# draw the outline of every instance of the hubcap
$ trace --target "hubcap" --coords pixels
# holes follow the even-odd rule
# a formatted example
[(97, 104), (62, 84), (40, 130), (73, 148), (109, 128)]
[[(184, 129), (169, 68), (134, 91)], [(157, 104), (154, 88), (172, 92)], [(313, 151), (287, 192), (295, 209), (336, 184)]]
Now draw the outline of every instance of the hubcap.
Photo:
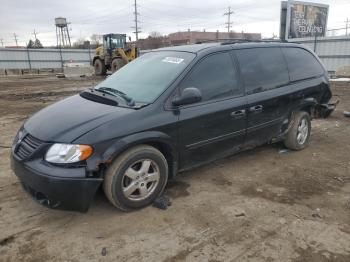
[(150, 196), (153, 193), (159, 182), (160, 177), (158, 165), (152, 160), (148, 159), (142, 159), (144, 160), (139, 160), (133, 163), (126, 171), (123, 176), (122, 181), (122, 188), (124, 196), (130, 200), (137, 201), (143, 200)]
[(308, 135), (308, 133), (309, 129), (308, 124), (305, 118), (301, 120), (298, 127), (297, 138), (297, 142), (301, 145), (303, 145), (307, 139)]

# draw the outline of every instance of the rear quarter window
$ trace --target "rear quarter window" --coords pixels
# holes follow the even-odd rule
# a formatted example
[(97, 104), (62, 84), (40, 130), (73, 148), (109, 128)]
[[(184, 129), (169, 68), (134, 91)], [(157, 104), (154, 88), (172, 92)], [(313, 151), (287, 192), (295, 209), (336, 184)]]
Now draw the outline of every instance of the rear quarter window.
[(249, 94), (260, 92), (272, 89), (288, 84), (289, 80), (287, 66), (284, 59), (280, 48), (277, 47), (267, 48), (256, 48), (236, 50), (235, 52), (237, 56), (241, 71), (244, 82), (246, 93)]
[(311, 53), (304, 49), (291, 47), (289, 48), (282, 48), (287, 63), (291, 81), (296, 81), (310, 78), (322, 75), (324, 72), (323, 68), (317, 59)]

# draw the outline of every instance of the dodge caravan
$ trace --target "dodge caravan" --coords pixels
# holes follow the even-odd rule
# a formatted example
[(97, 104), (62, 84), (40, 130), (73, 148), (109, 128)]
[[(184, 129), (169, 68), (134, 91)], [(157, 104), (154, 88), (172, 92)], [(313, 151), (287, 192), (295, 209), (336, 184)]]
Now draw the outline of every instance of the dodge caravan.
[(134, 60), (94, 87), (49, 106), (35, 114), (20, 128), (13, 142), (11, 158), (12, 168), (26, 191), (41, 203), (49, 207), (83, 211), (87, 211), (97, 189), (101, 186), (110, 202), (120, 210), (130, 210), (143, 207), (151, 203), (162, 193), (168, 180), (175, 179), (178, 172), (248, 149), (267, 143), (282, 141), (288, 149), (303, 150), (310, 142), (311, 119), (328, 116), (334, 108), (329, 103), (332, 96), (327, 73), (321, 62), (313, 52), (298, 44), (282, 43), (225, 41), (221, 43), (209, 43), (163, 48), (149, 52)]

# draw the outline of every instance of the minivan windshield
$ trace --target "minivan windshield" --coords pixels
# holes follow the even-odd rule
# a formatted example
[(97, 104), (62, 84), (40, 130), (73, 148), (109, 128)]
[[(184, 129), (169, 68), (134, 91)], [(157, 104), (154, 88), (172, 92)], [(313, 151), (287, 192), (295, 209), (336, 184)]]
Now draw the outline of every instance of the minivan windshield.
[(188, 65), (194, 58), (195, 54), (187, 52), (173, 51), (156, 51), (147, 53), (124, 66), (115, 73), (99, 84), (94, 89), (104, 88), (113, 89), (138, 103), (152, 103), (168, 86)]

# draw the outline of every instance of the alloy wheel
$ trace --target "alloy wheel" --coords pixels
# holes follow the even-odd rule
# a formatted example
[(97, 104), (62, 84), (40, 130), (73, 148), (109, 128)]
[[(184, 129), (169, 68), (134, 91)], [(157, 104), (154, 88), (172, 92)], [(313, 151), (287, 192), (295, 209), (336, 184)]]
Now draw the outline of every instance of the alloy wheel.
[(124, 196), (130, 200), (135, 201), (140, 201), (145, 199), (151, 195), (154, 191), (159, 183), (160, 177), (159, 168), (157, 164), (153, 160), (149, 159), (143, 159), (135, 162), (128, 167), (123, 176), (122, 181), (122, 188)]
[(305, 118), (303, 118), (300, 122), (298, 127), (297, 138), (297, 142), (301, 145), (303, 145), (307, 139), (309, 134), (309, 129), (308, 124)]

